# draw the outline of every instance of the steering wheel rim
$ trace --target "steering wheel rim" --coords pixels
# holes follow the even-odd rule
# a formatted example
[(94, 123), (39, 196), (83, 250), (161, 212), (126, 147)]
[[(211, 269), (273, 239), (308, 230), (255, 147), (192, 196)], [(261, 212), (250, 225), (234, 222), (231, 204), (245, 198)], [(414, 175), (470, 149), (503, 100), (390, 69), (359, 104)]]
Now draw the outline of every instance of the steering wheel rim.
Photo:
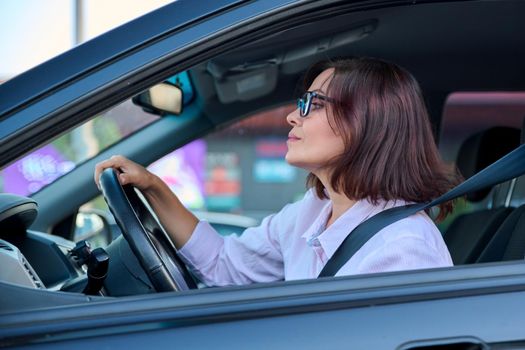
[(105, 200), (108, 206), (131, 249), (153, 285), (157, 292), (197, 289), (196, 285), (185, 265), (178, 256), (174, 246), (149, 209), (139, 197), (132, 185), (120, 185), (117, 173), (114, 169), (108, 168), (103, 171), (100, 177), (100, 186)]

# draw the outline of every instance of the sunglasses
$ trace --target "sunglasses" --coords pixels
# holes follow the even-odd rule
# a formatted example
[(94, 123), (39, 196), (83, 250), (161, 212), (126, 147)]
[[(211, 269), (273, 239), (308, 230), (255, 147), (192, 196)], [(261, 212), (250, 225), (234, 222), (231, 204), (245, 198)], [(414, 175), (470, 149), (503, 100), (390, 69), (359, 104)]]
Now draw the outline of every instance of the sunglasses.
[(297, 100), (297, 108), (299, 109), (301, 117), (305, 117), (309, 114), (314, 97), (327, 102), (332, 102), (336, 101), (331, 98), (317, 93), (318, 92), (307, 91), (302, 97)]

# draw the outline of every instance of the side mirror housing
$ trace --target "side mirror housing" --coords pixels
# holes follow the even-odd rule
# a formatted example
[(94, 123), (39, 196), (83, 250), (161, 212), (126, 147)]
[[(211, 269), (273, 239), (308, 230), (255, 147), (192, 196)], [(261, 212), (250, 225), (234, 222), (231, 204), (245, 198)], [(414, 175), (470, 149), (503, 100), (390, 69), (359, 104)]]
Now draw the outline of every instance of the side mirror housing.
[(114, 239), (111, 229), (111, 225), (108, 219), (108, 214), (100, 210), (92, 209), (87, 210), (83, 210), (77, 213), (75, 229), (73, 237), (73, 241), (77, 242), (83, 240), (89, 241), (93, 247), (105, 247)]
[(180, 87), (170, 82), (164, 82), (154, 86), (147, 90), (137, 95), (132, 98), (133, 103), (142, 107), (146, 112), (163, 116), (166, 115), (179, 115), (182, 113), (183, 101), (183, 92)]

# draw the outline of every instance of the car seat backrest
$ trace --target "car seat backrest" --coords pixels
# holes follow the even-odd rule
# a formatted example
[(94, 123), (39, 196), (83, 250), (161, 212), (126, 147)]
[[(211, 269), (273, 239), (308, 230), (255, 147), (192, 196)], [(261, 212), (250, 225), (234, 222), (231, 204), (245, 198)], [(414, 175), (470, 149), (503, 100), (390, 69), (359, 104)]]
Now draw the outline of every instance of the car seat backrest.
[[(474, 134), (464, 141), (460, 148), (458, 155), (456, 164), (459, 170), (465, 179), (471, 177), (520, 145), (520, 130), (516, 128), (506, 127), (494, 127), (484, 131)], [(467, 200), (474, 202), (483, 200), (489, 193), (491, 189), (486, 189), (471, 193), (467, 196)]]
[[(504, 199), (497, 205), (472, 212), (466, 213), (459, 216), (450, 224), (443, 236), (455, 265), (475, 263), (496, 232), (513, 209), (503, 206)], [(457, 165), (463, 176), (468, 178), (480, 171), (520, 145), (520, 129), (505, 127), (495, 127), (471, 136), (463, 143), (458, 154)], [(488, 188), (470, 194), (465, 198), (470, 202), (479, 202), (485, 199), (492, 189)], [(503, 194), (503, 198), (507, 195)]]
[(479, 257), (477, 262), (490, 262), (516, 260), (524, 259), (525, 255), (525, 205), (522, 205), (511, 213), (505, 220), (501, 226), (496, 232), (493, 237)]
[(524, 176), (520, 176), (520, 177), (514, 180), (514, 182), (509, 190), (509, 206), (516, 207), (518, 207), (524, 204), (525, 204), (525, 178)]
[[(491, 262), (515, 260), (522, 260), (525, 256), (525, 204), (525, 176), (521, 176), (513, 180), (509, 189), (509, 194), (510, 204), (518, 206), (505, 220), (499, 229), (495, 233), (493, 237), (479, 257), (477, 262)], [(525, 143), (525, 120), (524, 118), (520, 141), (522, 145)]]
[(512, 211), (512, 208), (501, 207), (501, 208), (483, 210), (465, 214), (459, 216), (452, 222), (444, 235), (444, 239), (452, 258), (453, 262), (457, 265), (475, 263), (480, 255), (494, 235), (495, 233)]

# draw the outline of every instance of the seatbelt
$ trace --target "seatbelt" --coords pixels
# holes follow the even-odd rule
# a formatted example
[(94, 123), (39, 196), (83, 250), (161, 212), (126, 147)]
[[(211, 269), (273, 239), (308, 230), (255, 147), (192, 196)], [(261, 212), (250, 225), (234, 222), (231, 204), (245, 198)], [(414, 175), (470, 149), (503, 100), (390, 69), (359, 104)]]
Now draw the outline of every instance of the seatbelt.
[(426, 203), (414, 204), (391, 208), (381, 212), (375, 215), (358, 225), (345, 239), (334, 253), (322, 270), (318, 277), (334, 276), (347, 261), (371, 238), (378, 232), (385, 227), (397, 221), (421, 211), (462, 196), (470, 192), (474, 192), (503, 182), (519, 176), (525, 173), (525, 145), (522, 145), (481, 171), (431, 202)]

